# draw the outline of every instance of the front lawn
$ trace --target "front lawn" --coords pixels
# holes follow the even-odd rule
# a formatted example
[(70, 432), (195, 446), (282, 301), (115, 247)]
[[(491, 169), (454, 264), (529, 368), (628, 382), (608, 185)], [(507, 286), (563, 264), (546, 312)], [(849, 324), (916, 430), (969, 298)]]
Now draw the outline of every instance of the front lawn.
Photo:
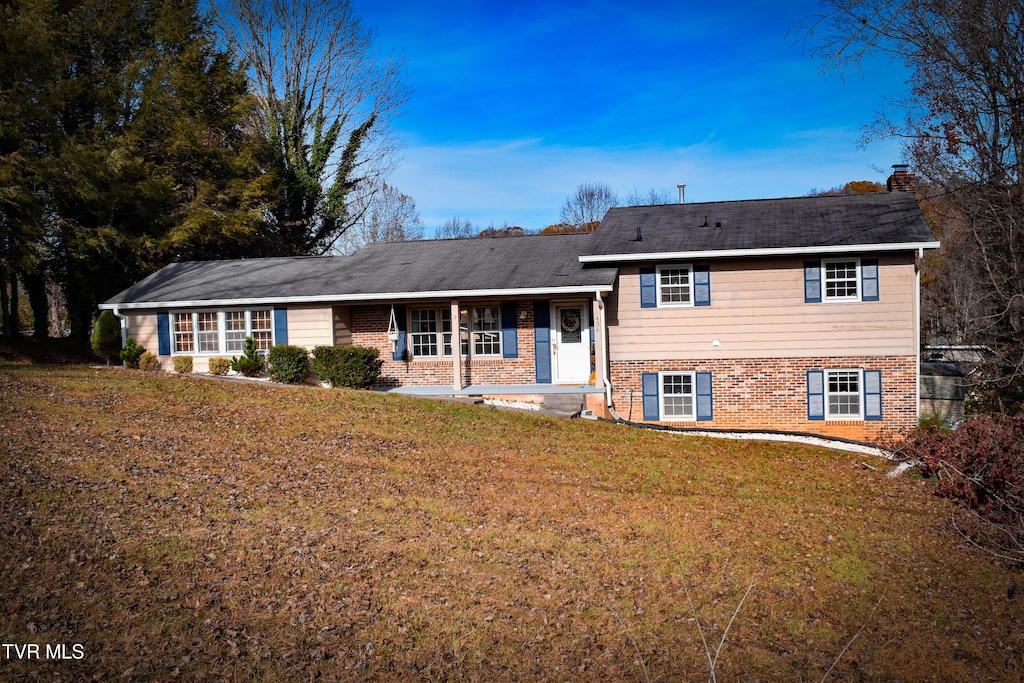
[[(1008, 588), (1024, 579), (968, 547), (945, 524), (950, 505), (930, 495), (931, 482), (884, 476), (889, 464), (858, 455), (796, 445), (692, 438), (581, 420), (562, 420), (390, 395), (246, 384), (121, 370), (0, 363), (0, 540), (0, 635), (4, 643), (40, 645), (40, 659), (19, 659), (12, 648), (0, 652), (0, 679), (239, 680), (708, 680), (709, 664), (701, 634), (715, 647), (751, 584), (716, 664), (719, 681), (820, 681), (832, 665), (828, 680), (1020, 680), (1024, 641), (1024, 597), (1008, 598)], [(58, 643), (67, 646), (65, 659), (41, 656)]]

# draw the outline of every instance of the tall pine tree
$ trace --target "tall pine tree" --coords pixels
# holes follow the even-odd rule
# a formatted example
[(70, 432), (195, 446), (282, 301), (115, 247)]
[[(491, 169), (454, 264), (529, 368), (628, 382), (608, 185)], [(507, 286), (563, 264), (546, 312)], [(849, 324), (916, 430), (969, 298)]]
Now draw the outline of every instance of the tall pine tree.
[(198, 257), (236, 256), (246, 253), (277, 190), (274, 174), (266, 172), (269, 157), (265, 137), (253, 134), (253, 105), (244, 75), (229, 55), (215, 48), (210, 28), (192, 0), (25, 0), (12, 9), (12, 17), (32, 16), (43, 38), (45, 57), (27, 77), (23, 94), (38, 107), (34, 120), (19, 120), (30, 162), (36, 220), (43, 233), (36, 249), (45, 255), (51, 273), (64, 287), (73, 335), (86, 338), (97, 303), (168, 261)]

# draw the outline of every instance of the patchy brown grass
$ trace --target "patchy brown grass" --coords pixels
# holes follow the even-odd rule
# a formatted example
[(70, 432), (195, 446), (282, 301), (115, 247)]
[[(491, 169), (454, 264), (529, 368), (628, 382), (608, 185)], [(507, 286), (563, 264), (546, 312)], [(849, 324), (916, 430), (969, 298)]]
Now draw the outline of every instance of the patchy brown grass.
[(718, 680), (819, 681), (834, 662), (829, 680), (1020, 680), (1024, 599), (1007, 599), (1007, 587), (1021, 577), (965, 547), (943, 526), (950, 507), (931, 495), (928, 481), (887, 478), (858, 464), (864, 457), (803, 446), (702, 439), (368, 393), (274, 387), (127, 371), (0, 364), (0, 540), (0, 635), (5, 643), (82, 644), (81, 660), (17, 662), (0, 652), (1, 679), (242, 680), (645, 680), (707, 680), (708, 664), (694, 612), (710, 645), (716, 646), (751, 581), (756, 583), (731, 626), (717, 665)]

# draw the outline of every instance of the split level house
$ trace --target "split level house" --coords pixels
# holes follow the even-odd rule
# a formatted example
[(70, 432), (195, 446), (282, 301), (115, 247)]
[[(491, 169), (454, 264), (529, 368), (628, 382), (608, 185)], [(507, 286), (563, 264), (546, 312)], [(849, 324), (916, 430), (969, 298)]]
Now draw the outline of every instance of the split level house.
[(918, 424), (919, 267), (924, 251), (938, 246), (911, 192), (881, 193), (631, 207), (610, 209), (595, 233), (369, 244), (352, 255), (173, 263), (103, 303), (123, 320), (123, 332), (159, 356), (162, 368), (170, 369), (174, 355), (192, 355), (195, 372), (205, 372), (210, 358), (240, 355), (245, 337), (253, 337), (263, 350), (281, 342), (300, 346), (355, 345), (379, 348), (384, 360), (380, 388), (432, 394), (549, 395), (573, 388), (587, 395), (587, 406), (598, 413), (634, 421), (706, 429), (786, 430), (865, 440)]

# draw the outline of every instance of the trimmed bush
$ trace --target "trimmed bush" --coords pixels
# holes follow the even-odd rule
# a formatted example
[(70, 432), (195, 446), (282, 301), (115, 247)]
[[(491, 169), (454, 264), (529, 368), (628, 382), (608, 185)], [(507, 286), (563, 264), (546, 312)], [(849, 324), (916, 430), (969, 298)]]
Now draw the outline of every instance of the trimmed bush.
[(156, 371), (159, 367), (159, 361), (157, 356), (148, 352), (144, 352), (139, 359), (139, 369), (146, 371)]
[(104, 310), (97, 319), (90, 338), (92, 349), (98, 356), (106, 361), (108, 365), (118, 360), (121, 349), (121, 329), (120, 322), (111, 310)]
[(226, 375), (231, 367), (231, 359), (216, 357), (209, 359), (209, 373), (215, 375)]
[(313, 351), (312, 367), (314, 373), (321, 382), (326, 382), (336, 387), (368, 389), (378, 381), (383, 360), (379, 358), (379, 350), (374, 348), (351, 346), (318, 346)]
[(184, 374), (191, 373), (193, 369), (193, 358), (190, 356), (175, 356), (173, 359), (173, 367), (175, 372)]
[(244, 342), (242, 357), (232, 357), (230, 364), (231, 369), (248, 377), (257, 377), (262, 373), (264, 366), (264, 360), (259, 354), (256, 342), (252, 337), (247, 337)]
[(306, 350), (298, 346), (279, 344), (270, 348), (267, 355), (268, 373), (273, 381), (290, 384), (299, 384), (305, 382), (309, 374), (309, 358)]
[(136, 340), (132, 337), (128, 337), (124, 347), (120, 352), (120, 357), (127, 368), (135, 369), (139, 369), (140, 363), (140, 358), (145, 352), (145, 348), (137, 344)]

